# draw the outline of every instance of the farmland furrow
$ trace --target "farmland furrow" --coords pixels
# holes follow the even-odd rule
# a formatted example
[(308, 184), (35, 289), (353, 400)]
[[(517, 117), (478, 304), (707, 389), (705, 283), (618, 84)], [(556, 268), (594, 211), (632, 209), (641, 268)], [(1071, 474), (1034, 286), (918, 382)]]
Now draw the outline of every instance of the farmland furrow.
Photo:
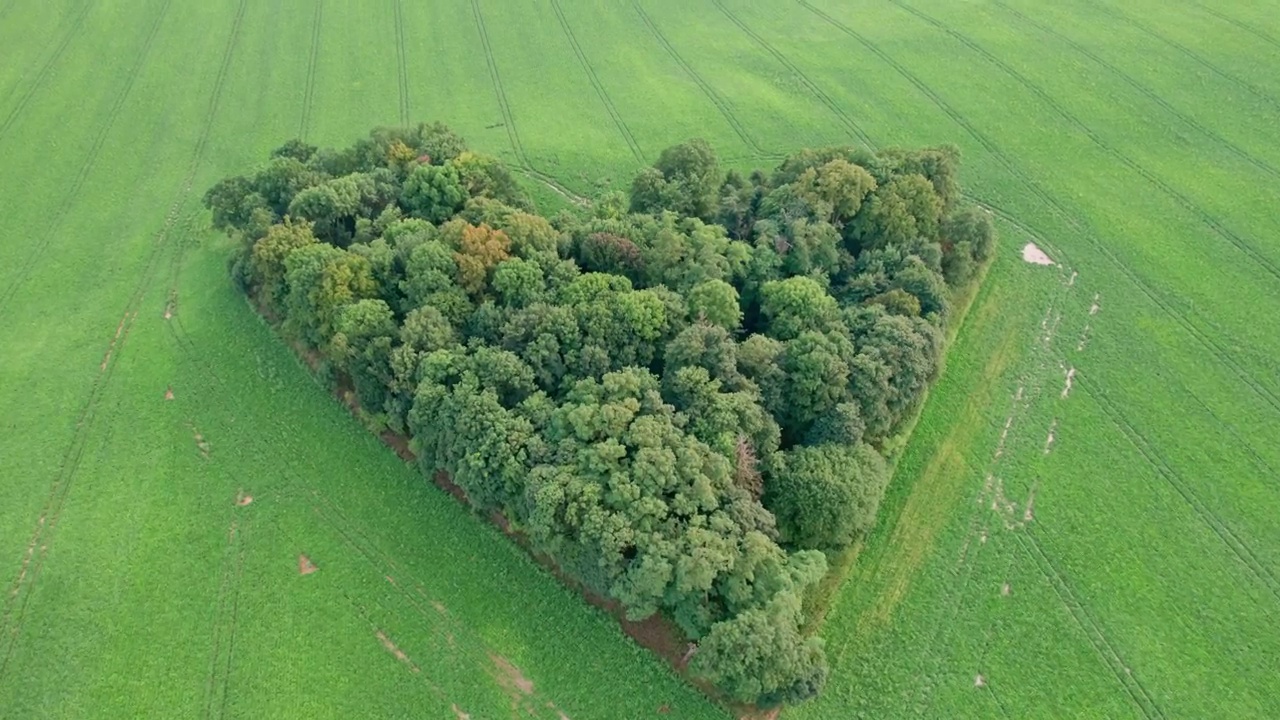
[(79, 198), (81, 190), (95, 166), (99, 154), (133, 88), (136, 80), (147, 61), (155, 38), (173, 0), (165, 0), (153, 22), (134, 62), (126, 75), (124, 85), (114, 101), (78, 171), (45, 234), (38, 239), (22, 264), (16, 276), (0, 295), (0, 311), (4, 310), (37, 265), (49, 244), (57, 237), (75, 199)]
[(1108, 638), (1102, 628), (1081, 602), (1064, 575), (1059, 571), (1038, 541), (1030, 531), (1013, 534), (1047, 580), (1077, 626), (1085, 636), (1100, 659), (1146, 718), (1165, 718), (1164, 713)]
[(1275, 109), (1280, 111), (1280, 102), (1267, 92), (1242, 79), (1223, 70), (1204, 57), (1182, 44), (1157, 32), (1150, 27), (1122, 12), (1095, 0), (1090, 3), (1101, 11), (1122, 22), (1131, 26), (1152, 38), (1175, 49), (1180, 54), (1205, 68), (1224, 80), (1239, 87)]
[(394, 20), (394, 29), (396, 45), (398, 82), (399, 92), (399, 114), (401, 127), (407, 127), (411, 121), (407, 65), (402, 0), (392, 0)]
[[(1103, 255), (1147, 298), (1192, 335), (1221, 365), (1231, 369), (1238, 379), (1275, 411), (1280, 412), (1280, 395), (1256, 379), (1228, 353), (1221, 344), (1194, 324), (1182, 311), (1175, 307), (1130, 268), (1078, 217), (1070, 211), (1054, 196), (1028, 175), (995, 143), (915, 75), (859, 33), (805, 0), (796, 0), (801, 5), (836, 29), (849, 36), (892, 68), (970, 135), (1007, 171), (1059, 218), (1075, 229), (1092, 248)], [(1018, 227), (1030, 228), (1007, 213), (1001, 215)], [(1067, 252), (1059, 248), (1056, 254), (1066, 259)], [(972, 196), (988, 207), (996, 207), (976, 196)], [(1032, 235), (1044, 235), (1033, 231)]]
[(551, 7), (580, 65), (588, 77), (589, 81), (636, 160), (645, 165), (646, 159), (642, 150), (613, 102), (578, 41), (562, 9), (558, 0), (550, 0)]
[(1280, 602), (1280, 581), (1258, 557), (1254, 550), (1209, 509), (1191, 489), (1180, 475), (1151, 442), (1128, 421), (1107, 395), (1087, 380), (1086, 376), (1078, 370), (1075, 379), (1076, 384), (1097, 400), (1106, 415), (1165, 482), (1174, 489), (1192, 510), (1199, 520), (1211, 530), (1249, 573)]
[(1229, 228), (1218, 218), (1191, 199), (1168, 184), (1153, 172), (1107, 142), (1042, 88), (1002, 60), (966, 36), (922, 11), (907, 4), (902, 0), (888, 0), (893, 4), (956, 40), (1015, 80), (1049, 107), (1060, 117), (1086, 136), (1092, 143), (1112, 157), (1143, 177), (1188, 212), (1196, 216), (1217, 235), (1230, 243), (1261, 267), (1276, 280), (1280, 281), (1280, 266), (1268, 258), (1250, 243)]
[[(248, 0), (241, 0), (215, 83), (201, 138), (193, 155), (189, 170), (166, 217), (165, 223), (155, 240), (141, 276), (127, 304), (120, 324), (108, 347), (101, 371), (95, 379), (88, 398), (80, 413), (72, 443), (63, 457), (44, 510), (37, 524), (36, 540), (31, 547), (40, 546), (29, 568), (24, 565), (7, 600), (3, 623), (7, 637), (0, 640), (7, 645), (0, 663), (0, 679), (4, 675), (26, 613), (34, 587), (38, 580), (54, 536), (62, 510), (76, 476), (89, 433), (94, 424), (96, 409), (118, 363), (118, 358), (139, 312), (138, 307), (150, 286), (159, 260), (191, 186), (210, 133), (213, 115), (217, 107)], [(123, 104), (123, 98), (132, 84), (173, 1), (167, 0), (156, 16), (137, 63), (117, 104)], [(21, 600), (16, 607), (10, 607), (19, 596)]]
[(1038, 22), (1000, 0), (993, 0), (994, 5), (1023, 23), (1057, 39), (1070, 47), (1078, 53), (1099, 65), (1188, 126), (1192, 128), (1246, 162), (1271, 176), (1280, 178), (1280, 170), (1252, 154), (1203, 125), (1192, 117), (1179, 111), (1159, 94), (1143, 84), (1116, 66), (1049, 25)]
[(310, 127), (310, 120), (314, 98), (316, 72), (319, 54), (323, 18), (324, 0), (316, 0), (316, 6), (313, 16), (310, 51), (304, 89), (303, 105), (299, 127), (299, 139), (306, 141)]
[(214, 619), (214, 639), (207, 682), (204, 718), (225, 717), (234, 652), (234, 643), (238, 628), (238, 608), (246, 551), (244, 538), (248, 530), (248, 522), (242, 525), (234, 519), (237, 506), (233, 503), (226, 556), (222, 565), (220, 585)]
[(1280, 40), (1275, 39), (1265, 32), (1226, 14), (1217, 9), (1212, 6), (1197, 2), (1194, 5), (1209, 14), (1243, 31), (1276, 48), (1280, 49)]
[(518, 163), (531, 175), (567, 197), (575, 194), (553, 177), (535, 168), (529, 159), (519, 135), (492, 48), (480, 5), (479, 0), (471, 0), (473, 13), (492, 82), (509, 140)]
[(736, 26), (755, 42), (791, 71), (796, 78), (800, 80), (807, 90), (836, 116), (850, 134), (868, 148), (874, 149), (876, 145), (862, 127), (796, 65), (767, 41), (756, 33), (719, 0), (713, 0), (716, 7)]
[(758, 155), (767, 153), (750, 135), (732, 110), (727, 100), (719, 96), (715, 89), (693, 69), (668, 40), (637, 0), (632, 0), (631, 4), (649, 31), (667, 53), (697, 85), (705, 96), (718, 110), (745, 145)]
[(34, 95), (42, 87), (53, 67), (61, 58), (72, 41), (82, 27), (92, 5), (89, 0), (84, 0), (71, 25), (63, 35), (52, 55), (43, 64), (33, 80), (21, 97), (18, 103), (9, 113), (0, 125), (0, 141), (2, 141), (17, 119), (26, 108)]

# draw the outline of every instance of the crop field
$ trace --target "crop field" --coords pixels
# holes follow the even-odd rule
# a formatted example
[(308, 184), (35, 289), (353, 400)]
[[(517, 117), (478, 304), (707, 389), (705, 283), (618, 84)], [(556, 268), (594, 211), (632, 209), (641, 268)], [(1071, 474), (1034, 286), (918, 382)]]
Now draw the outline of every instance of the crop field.
[[(954, 143), (963, 150), (965, 190), (997, 216), (1002, 244), (899, 465), (877, 530), (860, 544), (822, 625), (833, 672), (821, 698), (785, 713), (786, 718), (1280, 717), (1280, 320), (1280, 141), (1280, 6), (1273, 2), (1116, 0), (478, 0), (451, 2), (0, 0), (0, 633), (0, 717), (729, 718), (491, 527), (408, 468), (343, 409), (254, 313), (227, 278), (228, 241), (212, 232), (199, 198), (217, 178), (244, 172), (288, 138), (345, 146), (371, 126), (440, 120), (517, 170), (546, 210), (628, 180), (666, 146), (700, 135), (734, 168), (766, 167), (794, 148), (851, 143), (877, 147)], [(1035, 243), (1055, 264), (1025, 263), (1025, 244)]]

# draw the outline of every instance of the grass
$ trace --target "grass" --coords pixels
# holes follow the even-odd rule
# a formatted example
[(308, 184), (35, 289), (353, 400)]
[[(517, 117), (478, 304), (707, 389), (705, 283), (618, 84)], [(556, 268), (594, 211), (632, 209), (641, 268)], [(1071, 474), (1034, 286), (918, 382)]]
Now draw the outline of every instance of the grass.
[[(215, 179), (244, 170), (289, 136), (342, 145), (374, 124), (438, 118), (523, 171), (544, 203), (563, 202), (538, 177), (586, 194), (603, 178), (617, 186), (666, 145), (701, 134), (736, 167), (763, 165), (794, 147), (834, 142), (910, 145), (955, 142), (964, 150), (966, 189), (1001, 216), (1002, 248), (900, 462), (879, 527), (863, 544), (823, 626), (834, 673), (823, 697), (788, 717), (1278, 717), (1280, 637), (1264, 631), (1280, 616), (1279, 376), (1275, 372), (1280, 223), (1271, 210), (1280, 157), (1272, 125), (1279, 102), (1280, 19), (1250, 3), (995, 0), (958, 4), (942, 0), (537, 2), (385, 3), (363, 8), (316, 0), (205, 3), (0, 0), (0, 210), (8, 240), (0, 245), (0, 468), (0, 591), (0, 707), (16, 717), (339, 717), (508, 717), (614, 718), (726, 716), (487, 527), (403, 465), (333, 402), (229, 287), (225, 242), (206, 231), (197, 196)], [(1061, 267), (1029, 267), (1016, 256), (1024, 242), (1037, 241)], [(534, 686), (524, 694), (499, 656)], [(299, 553), (320, 570), (299, 576)]]

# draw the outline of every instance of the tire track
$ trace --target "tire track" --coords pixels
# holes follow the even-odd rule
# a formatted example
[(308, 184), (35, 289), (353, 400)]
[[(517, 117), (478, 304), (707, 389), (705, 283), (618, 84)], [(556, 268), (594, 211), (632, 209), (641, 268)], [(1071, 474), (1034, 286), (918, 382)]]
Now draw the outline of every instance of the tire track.
[(1094, 53), (1084, 46), (1048, 25), (1038, 22), (1005, 3), (1004, 0), (992, 0), (992, 4), (1023, 23), (1058, 40), (1105, 69), (1174, 117), (1226, 149), (1239, 158), (1272, 177), (1280, 178), (1280, 170), (1228, 140), (1177, 109), (1160, 95), (1115, 65)]
[(1077, 370), (1075, 382), (1084, 388), (1089, 395), (1097, 400), (1100, 407), (1112, 422), (1138, 451), (1152, 468), (1165, 480), (1192, 509), (1199, 520), (1209, 527), (1245, 569), (1280, 602), (1280, 580), (1259, 558), (1252, 548), (1209, 509), (1168, 461), (1150, 441), (1128, 421), (1107, 395)]
[(157, 13), (140, 50), (126, 76), (124, 85), (116, 97), (94, 140), (46, 232), (37, 241), (22, 263), (16, 276), (0, 295), (0, 312), (5, 310), (36, 267), (48, 246), (59, 233), (74, 203), (87, 180), (130, 94), (138, 76), (148, 60), (156, 36), (172, 4), (172, 0), (166, 0)]
[(1257, 38), (1267, 44), (1280, 50), (1280, 40), (1277, 40), (1266, 33), (1224, 13), (1211, 6), (1199, 3), (1194, 3), (1195, 6), (1209, 14)]
[(401, 127), (408, 127), (411, 120), (408, 77), (407, 70), (406, 48), (404, 36), (404, 29), (402, 0), (392, 0), (394, 20), (394, 28), (396, 44), (398, 81), (399, 87), (399, 114)]
[(868, 148), (876, 148), (875, 144), (862, 127), (798, 67), (767, 41), (756, 33), (730, 10), (721, 0), (713, 0), (716, 7), (735, 25), (758, 45), (769, 53), (792, 73), (816, 99), (824, 105), (844, 126), (847, 132)]
[[(118, 362), (119, 355), (138, 316), (138, 308), (152, 284), (152, 279), (190, 189), (205, 149), (247, 5), (247, 0), (241, 0), (215, 81), (202, 135), (193, 154), (186, 178), (169, 210), (164, 224), (154, 240), (152, 250), (106, 353), (101, 370), (95, 380), (88, 398), (79, 415), (71, 446), (64, 455), (36, 529), (32, 547), (39, 546), (39, 552), (21, 568), (6, 604), (1, 628), (5, 630), (6, 638), (0, 638), (0, 643), (7, 644), (0, 662), (0, 679), (4, 676), (13, 653), (32, 595), (44, 565), (67, 497), (73, 485), (96, 414), (97, 408)], [(156, 16), (140, 59), (145, 57), (174, 0), (167, 0)], [(136, 70), (127, 84), (132, 85)]]
[[(41, 67), (36, 76), (21, 97), (18, 103), (9, 113), (0, 125), (0, 140), (3, 140), (17, 119), (27, 107), (32, 98), (47, 80), (52, 69), (58, 62), (82, 27), (91, 7), (91, 1), (83, 0), (78, 13), (75, 17), (71, 25), (61, 39), (53, 53)], [(13, 6), (12, 1), (9, 7)]]
[(1164, 712), (1109, 639), (1098, 622), (1081, 602), (1066, 578), (1056, 566), (1033, 534), (1028, 531), (1013, 533), (1016, 540), (1046, 578), (1077, 626), (1086, 637), (1099, 658), (1125, 690), (1145, 718), (1166, 718)]
[(649, 16), (638, 1), (632, 0), (631, 4), (652, 35), (662, 46), (666, 52), (700, 88), (704, 95), (720, 112), (743, 143), (758, 156), (767, 153), (750, 135), (734, 113), (728, 101), (720, 96), (711, 85), (700, 76), (678, 52)]
[(316, 0), (316, 4), (312, 26), (311, 42), (305, 86), (302, 111), (298, 133), (299, 139), (305, 141), (309, 133), (315, 88), (315, 81), (320, 45), (323, 18), (324, 0)]
[(1229, 228), (1218, 218), (1206, 210), (1189, 197), (1171, 186), (1153, 172), (1110, 144), (1037, 84), (965, 35), (901, 0), (889, 0), (889, 2), (959, 42), (1016, 81), (1054, 111), (1060, 117), (1086, 136), (1093, 144), (1127, 167), (1140, 175), (1211, 229), (1214, 233), (1234, 246), (1261, 267), (1276, 280), (1280, 282), (1280, 267), (1250, 243)]
[(213, 640), (206, 690), (206, 700), (203, 718), (225, 717), (234, 658), (234, 644), (238, 627), (238, 609), (246, 554), (245, 541), (249, 526), (248, 520), (242, 525), (235, 518), (237, 506), (234, 502), (229, 525), (227, 546), (221, 570), (220, 584), (215, 613)]
[(1200, 65), (1224, 80), (1236, 85), (1261, 101), (1271, 106), (1273, 110), (1280, 110), (1280, 102), (1268, 93), (1252, 84), (1221, 69), (1205, 58), (1179, 42), (1160, 34), (1148, 26), (1117, 10), (1098, 2), (1090, 3), (1102, 12), (1136, 29), (1152, 38), (1173, 48), (1185, 57)]
[(481, 9), (479, 0), (471, 0), (473, 13), (490, 76), (509, 141), (518, 162), (527, 173), (566, 197), (571, 197), (576, 195), (552, 176), (535, 168), (531, 162), (521, 141), (493, 51)]
[(644, 154), (634, 136), (608, 94), (604, 86), (579, 43), (568, 21), (558, 0), (550, 0), (550, 4), (569, 43), (595, 91), (636, 160), (643, 165), (646, 161)]
[[(1174, 306), (1123, 262), (1108, 245), (1100, 240), (1093, 229), (1069, 210), (1053, 195), (1016, 165), (996, 144), (915, 75), (859, 33), (805, 0), (796, 0), (800, 5), (855, 41), (892, 68), (983, 147), (1002, 167), (1047, 208), (1078, 233), (1095, 250), (1107, 258), (1117, 270), (1149, 300), (1179, 324), (1213, 356), (1219, 364), (1231, 369), (1238, 379), (1275, 411), (1280, 412), (1280, 395), (1254, 378), (1219, 342), (1199, 328), (1178, 308)], [(1016, 227), (1031, 229), (1002, 210), (995, 213), (1010, 221)], [(1068, 254), (1059, 247), (1055, 253), (1066, 260)], [(991, 208), (996, 207), (973, 195), (967, 195)], [(1029, 233), (1043, 237), (1043, 233)]]

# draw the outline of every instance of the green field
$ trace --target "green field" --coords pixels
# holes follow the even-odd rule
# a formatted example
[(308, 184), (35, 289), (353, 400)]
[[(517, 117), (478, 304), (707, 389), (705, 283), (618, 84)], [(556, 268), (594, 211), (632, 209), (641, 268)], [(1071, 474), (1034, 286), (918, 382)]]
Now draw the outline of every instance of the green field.
[[(1000, 217), (1001, 250), (901, 461), (878, 529), (864, 544), (822, 628), (834, 672), (822, 697), (785, 715), (796, 718), (1001, 717), (1280, 718), (1280, 443), (1280, 218), (1274, 211), (1280, 168), (1280, 7), (1273, 2), (1159, 3), (1152, 0), (756, 0), (474, 0), (470, 3), (116, 0), (0, 0), (0, 571), (0, 717), (728, 718), (508, 542), (367, 434), (260, 321), (227, 279), (228, 242), (213, 233), (198, 198), (218, 178), (246, 171), (289, 137), (345, 146), (369, 127), (439, 119), (521, 172), (547, 211), (604, 181), (620, 186), (670, 144), (701, 135), (734, 167), (764, 166), (797, 147), (850, 142), (878, 147), (954, 143), (963, 148), (966, 190)], [(1020, 259), (1023, 244), (1035, 242), (1060, 264), (1045, 268)], [(319, 570), (301, 575), (301, 554)]]

